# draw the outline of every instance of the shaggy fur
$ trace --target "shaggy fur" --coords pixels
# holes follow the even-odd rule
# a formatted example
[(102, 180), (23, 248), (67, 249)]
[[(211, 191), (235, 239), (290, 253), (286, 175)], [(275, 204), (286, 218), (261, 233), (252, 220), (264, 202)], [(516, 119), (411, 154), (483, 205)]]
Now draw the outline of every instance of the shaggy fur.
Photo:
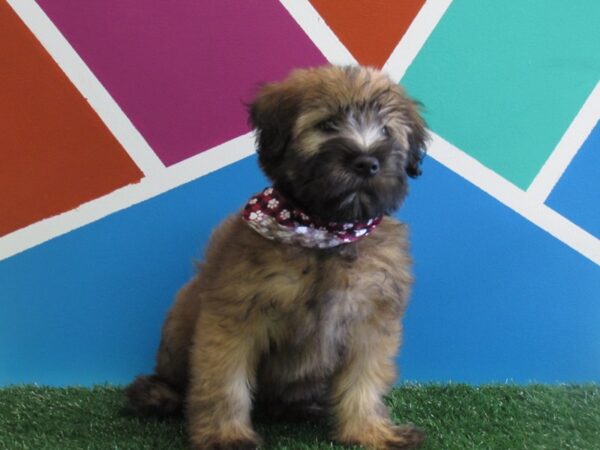
[[(155, 375), (138, 377), (126, 391), (131, 408), (140, 413), (165, 415), (173, 412), (184, 402), (190, 440), (194, 449), (255, 449), (261, 441), (251, 427), (252, 405), (262, 405), (267, 411), (310, 417), (324, 408), (334, 417), (333, 438), (342, 443), (363, 445), (371, 449), (404, 449), (416, 447), (423, 439), (423, 432), (412, 426), (396, 426), (390, 420), (382, 398), (396, 378), (394, 358), (401, 341), (401, 320), (412, 284), (405, 226), (387, 215), (372, 234), (355, 243), (326, 250), (310, 249), (286, 245), (260, 237), (235, 213), (215, 230), (197, 275), (179, 293), (163, 327)], [(264, 86), (250, 108), (250, 121), (256, 129), (260, 165), (277, 189), (303, 209), (327, 221), (360, 220), (396, 210), (407, 193), (407, 176), (418, 176), (426, 134), (416, 103), (405, 96), (402, 89), (381, 73), (367, 67), (327, 67), (295, 71), (283, 82)]]

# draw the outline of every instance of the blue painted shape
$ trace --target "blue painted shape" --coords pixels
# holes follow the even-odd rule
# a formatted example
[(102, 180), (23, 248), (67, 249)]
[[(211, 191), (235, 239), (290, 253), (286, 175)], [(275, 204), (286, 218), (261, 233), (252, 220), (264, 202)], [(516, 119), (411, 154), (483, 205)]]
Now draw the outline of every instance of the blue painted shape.
[(579, 382), (600, 382), (600, 267), (472, 185), (429, 158), (424, 167), (424, 175), (413, 184), (411, 194), (400, 214), (410, 225), (415, 265), (416, 285), (405, 323), (406, 337), (400, 360), (404, 379), (423, 381), (492, 382)]
[(600, 120), (594, 128), (553, 190), (547, 201), (548, 205), (569, 219), (595, 236), (600, 238)]
[(90, 384), (108, 381), (116, 383), (129, 382), (134, 375), (152, 369), (161, 324), (177, 290), (188, 280), (194, 271), (193, 259), (199, 257), (212, 229), (227, 215), (243, 205), (249, 194), (260, 191), (267, 183), (257, 169), (253, 158), (249, 158), (154, 198), (50, 241), (0, 263), (0, 384), (32, 382), (55, 385), (68, 384)]
[[(399, 215), (411, 224), (417, 281), (406, 319), (406, 338), (401, 357), (403, 379), (426, 381), (463, 381), (477, 383), (492, 381), (600, 381), (600, 268), (429, 158), (424, 166), (424, 175), (413, 184), (413, 193)], [(199, 257), (212, 227), (265, 185), (253, 157), (53, 240), (0, 263), (0, 383), (89, 384), (105, 382), (126, 383), (136, 374), (151, 370), (162, 321), (176, 291), (193, 274), (192, 258)]]

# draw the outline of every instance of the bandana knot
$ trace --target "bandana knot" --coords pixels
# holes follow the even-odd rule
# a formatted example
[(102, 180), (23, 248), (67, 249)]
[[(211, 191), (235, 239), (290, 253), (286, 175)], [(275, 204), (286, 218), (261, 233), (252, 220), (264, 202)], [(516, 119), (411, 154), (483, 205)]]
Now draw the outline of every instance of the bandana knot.
[(250, 199), (243, 210), (243, 218), (249, 226), (265, 238), (292, 245), (298, 245), (309, 248), (329, 248), (356, 241), (366, 236), (374, 230), (382, 220), (382, 216), (359, 222), (340, 223), (336, 222), (326, 222), (305, 213), (285, 199), (279, 192), (270, 186)]

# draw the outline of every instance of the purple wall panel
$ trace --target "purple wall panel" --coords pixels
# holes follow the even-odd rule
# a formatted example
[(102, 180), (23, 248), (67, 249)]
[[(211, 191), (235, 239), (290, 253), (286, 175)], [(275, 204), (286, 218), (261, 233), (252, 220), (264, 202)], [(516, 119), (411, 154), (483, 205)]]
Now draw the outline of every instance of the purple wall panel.
[(252, 98), (258, 83), (282, 78), (291, 68), (324, 64), (325, 59), (278, 1), (255, 1), (222, 0), (214, 1), (182, 0), (171, 2), (155, 0), (36, 0), (103, 84), (165, 164), (171, 165), (248, 131), (244, 103)]

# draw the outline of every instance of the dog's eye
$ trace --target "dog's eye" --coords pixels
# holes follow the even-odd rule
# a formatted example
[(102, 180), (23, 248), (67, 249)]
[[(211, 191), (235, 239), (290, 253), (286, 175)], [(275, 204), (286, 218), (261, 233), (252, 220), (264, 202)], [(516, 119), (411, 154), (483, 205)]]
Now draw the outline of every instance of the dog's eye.
[(337, 130), (337, 126), (334, 120), (330, 119), (328, 119), (317, 124), (317, 128), (321, 131), (327, 133), (331, 133)]
[(390, 137), (390, 131), (388, 127), (387, 126), (383, 126), (381, 131), (384, 136), (386, 137)]

